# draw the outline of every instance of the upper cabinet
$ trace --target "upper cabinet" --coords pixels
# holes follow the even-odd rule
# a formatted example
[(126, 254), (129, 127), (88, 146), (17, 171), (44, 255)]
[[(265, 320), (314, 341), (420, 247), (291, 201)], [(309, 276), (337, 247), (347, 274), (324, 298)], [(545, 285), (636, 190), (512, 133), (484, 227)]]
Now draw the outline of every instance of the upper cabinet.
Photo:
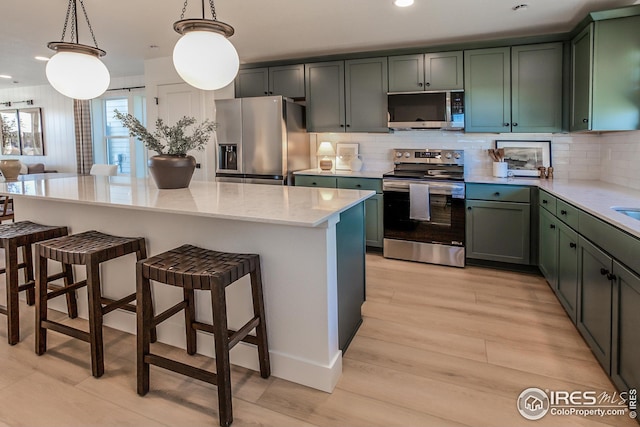
[(436, 53), (396, 56), (388, 57), (389, 65), (389, 92), (407, 92), (453, 90), (460, 90), (464, 89), (463, 68), (463, 54), (462, 51)]
[(280, 95), (291, 98), (305, 98), (305, 75), (304, 64), (296, 64), (284, 66), (256, 68), (239, 70), (235, 83), (235, 95), (237, 98), (248, 97), (254, 97), (270, 95)]
[(637, 53), (640, 49), (640, 15), (620, 18), (597, 21), (590, 24), (572, 40), (572, 81), (570, 127), (571, 131), (591, 130), (596, 131), (640, 130), (640, 91), (638, 91), (638, 60)]
[(387, 66), (387, 57), (314, 63), (306, 64), (306, 88), (307, 100), (306, 104), (307, 122), (307, 130), (311, 132), (388, 132), (387, 119), (387, 95), (388, 89)]
[(465, 51), (465, 98), (466, 116), (465, 131), (470, 132), (519, 132), (523, 133), (542, 132), (558, 132), (562, 130), (562, 43), (557, 43), (543, 44), (473, 50)]

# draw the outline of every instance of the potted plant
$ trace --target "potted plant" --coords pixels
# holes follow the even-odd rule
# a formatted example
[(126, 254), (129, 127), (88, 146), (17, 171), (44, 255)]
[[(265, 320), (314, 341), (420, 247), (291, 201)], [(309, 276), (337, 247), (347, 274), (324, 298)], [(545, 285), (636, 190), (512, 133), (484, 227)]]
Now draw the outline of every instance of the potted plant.
[(161, 118), (157, 119), (155, 132), (151, 132), (136, 118), (130, 114), (123, 114), (116, 110), (114, 117), (122, 121), (123, 125), (129, 130), (130, 136), (139, 138), (147, 149), (154, 151), (158, 154), (151, 157), (148, 162), (149, 169), (159, 189), (172, 189), (188, 187), (196, 165), (196, 159), (186, 153), (191, 150), (203, 150), (216, 126), (213, 122), (207, 120), (192, 129), (190, 135), (186, 134), (187, 129), (196, 123), (195, 118), (185, 116), (179, 120), (172, 126), (166, 125)]

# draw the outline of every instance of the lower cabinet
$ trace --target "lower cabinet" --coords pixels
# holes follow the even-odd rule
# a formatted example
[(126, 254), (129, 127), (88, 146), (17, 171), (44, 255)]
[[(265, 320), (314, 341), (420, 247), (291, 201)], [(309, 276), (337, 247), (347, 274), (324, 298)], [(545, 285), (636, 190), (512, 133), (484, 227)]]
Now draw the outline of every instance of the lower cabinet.
[(612, 293), (613, 287), (612, 258), (586, 239), (579, 237), (578, 255), (579, 259), (579, 278), (577, 316), (577, 326), (596, 357), (607, 373), (611, 373), (612, 314)]
[(539, 209), (539, 215), (540, 219), (539, 226), (539, 267), (541, 272), (548, 282), (553, 291), (557, 293), (558, 271), (558, 230), (557, 225), (559, 222), (555, 216), (541, 206)]
[(576, 321), (576, 313), (578, 294), (578, 251), (577, 247), (578, 241), (578, 233), (574, 230), (558, 220), (557, 227), (558, 242), (557, 257), (557, 276), (556, 293), (559, 300), (575, 324)]
[(613, 267), (614, 280), (613, 295), (613, 308), (611, 376), (619, 390), (640, 389), (640, 277), (614, 260)]
[(295, 175), (295, 185), (300, 186), (367, 190), (377, 191), (375, 195), (365, 201), (365, 222), (366, 244), (369, 247), (382, 248), (383, 244), (383, 209), (382, 180), (377, 178), (358, 178), (329, 176), (307, 175)]

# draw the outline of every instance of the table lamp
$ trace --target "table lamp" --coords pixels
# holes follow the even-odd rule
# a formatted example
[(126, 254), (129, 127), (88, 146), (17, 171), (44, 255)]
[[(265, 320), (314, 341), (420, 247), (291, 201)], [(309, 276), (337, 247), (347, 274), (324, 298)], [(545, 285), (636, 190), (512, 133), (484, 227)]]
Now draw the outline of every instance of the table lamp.
[(317, 153), (318, 156), (322, 156), (319, 163), (320, 169), (323, 171), (330, 171), (333, 167), (333, 161), (332, 159), (335, 155), (335, 151), (331, 143), (324, 141), (326, 142), (321, 142), (318, 148)]

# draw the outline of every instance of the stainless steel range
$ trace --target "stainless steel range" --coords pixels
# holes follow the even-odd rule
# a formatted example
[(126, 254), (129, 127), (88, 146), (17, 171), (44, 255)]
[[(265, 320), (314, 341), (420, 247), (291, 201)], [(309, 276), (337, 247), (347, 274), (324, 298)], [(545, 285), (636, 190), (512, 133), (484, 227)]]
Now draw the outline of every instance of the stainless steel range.
[(464, 150), (426, 149), (393, 149), (393, 155), (395, 167), (393, 171), (383, 175), (384, 215), (384, 238), (383, 253), (384, 257), (461, 267), (465, 266), (465, 211)]

